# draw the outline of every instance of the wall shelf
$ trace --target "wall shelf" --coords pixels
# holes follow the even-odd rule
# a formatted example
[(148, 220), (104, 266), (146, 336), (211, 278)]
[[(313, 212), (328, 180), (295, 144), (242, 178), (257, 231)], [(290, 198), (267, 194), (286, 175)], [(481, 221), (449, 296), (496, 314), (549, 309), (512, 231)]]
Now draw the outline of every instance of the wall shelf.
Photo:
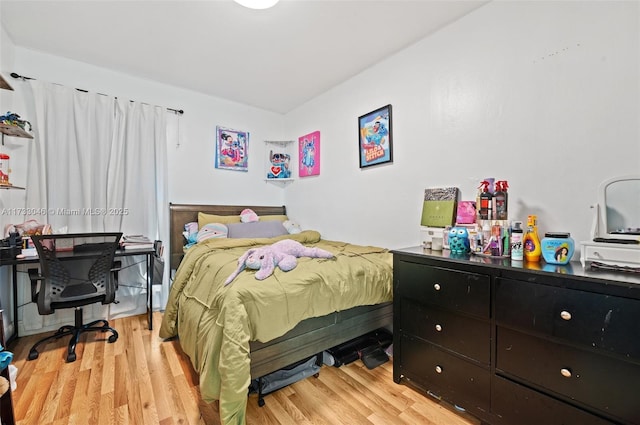
[(293, 169), (296, 159), (292, 149), (296, 146), (293, 140), (287, 141), (264, 141), (265, 145), (265, 182), (272, 182), (281, 183), (284, 185), (290, 182), (294, 181), (293, 174)]
[(11, 125), (0, 123), (0, 132), (3, 136), (3, 145), (4, 143), (4, 135), (13, 137), (33, 139), (33, 135), (28, 132), (20, 127), (16, 125)]
[(4, 89), (13, 91), (14, 90), (11, 86), (4, 78), (1, 74), (0, 76), (0, 89)]
[[(28, 132), (20, 127), (16, 125), (11, 125), (0, 123), (0, 132), (2, 135), (1, 141), (3, 147), (5, 144), (4, 140), (6, 136), (29, 139), (33, 139), (33, 135)], [(24, 187), (17, 186), (10, 184), (0, 184), (0, 190), (25, 190)]]

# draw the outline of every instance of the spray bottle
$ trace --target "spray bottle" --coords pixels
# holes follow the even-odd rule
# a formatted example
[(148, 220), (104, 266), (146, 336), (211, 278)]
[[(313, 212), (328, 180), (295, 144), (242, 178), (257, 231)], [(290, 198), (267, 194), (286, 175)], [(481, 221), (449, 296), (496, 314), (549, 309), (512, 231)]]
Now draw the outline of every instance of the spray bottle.
[(483, 220), (487, 220), (492, 218), (492, 195), (489, 191), (490, 181), (485, 180), (480, 183), (482, 184), (477, 188), (481, 190), (479, 200), (480, 198), (479, 209), (479, 219)]
[(508, 196), (507, 192), (508, 186), (508, 182), (506, 181), (500, 180), (495, 183), (496, 185), (496, 191), (494, 194), (496, 209), (495, 213), (496, 219), (501, 220), (507, 220), (508, 216)]
[(531, 262), (539, 262), (541, 255), (541, 245), (540, 240), (537, 233), (537, 215), (529, 215), (527, 219), (527, 230), (523, 238), (523, 242), (524, 256), (525, 260)]
[(511, 242), (510, 240), (511, 248), (511, 257), (512, 261), (523, 261), (523, 236), (522, 221), (515, 221), (512, 223), (511, 236)]

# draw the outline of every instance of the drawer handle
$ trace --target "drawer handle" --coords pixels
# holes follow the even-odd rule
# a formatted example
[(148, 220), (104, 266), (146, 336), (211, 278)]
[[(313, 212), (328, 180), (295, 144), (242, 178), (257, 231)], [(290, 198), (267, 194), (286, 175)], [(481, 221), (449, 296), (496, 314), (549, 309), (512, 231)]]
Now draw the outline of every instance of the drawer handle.
[(562, 319), (566, 320), (567, 321), (571, 320), (572, 316), (570, 312), (566, 311), (561, 311), (560, 315)]
[(570, 378), (572, 375), (572, 373), (570, 369), (566, 368), (562, 368), (560, 371), (561, 375), (566, 378)]
[(441, 285), (439, 283), (435, 283), (434, 285), (434, 289), (437, 291), (439, 291), (441, 289)]
[(440, 324), (436, 324), (435, 327), (436, 331), (441, 332), (442, 330), (442, 326)]
[(438, 365), (435, 367), (435, 371), (439, 374), (441, 374), (443, 371), (442, 367)]

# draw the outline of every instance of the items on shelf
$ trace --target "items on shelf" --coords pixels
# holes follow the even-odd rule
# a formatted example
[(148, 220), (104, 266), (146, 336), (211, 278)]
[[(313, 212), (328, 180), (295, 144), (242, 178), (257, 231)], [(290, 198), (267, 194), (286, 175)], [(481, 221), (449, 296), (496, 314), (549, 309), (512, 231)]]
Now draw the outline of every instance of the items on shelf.
[(508, 182), (505, 180), (499, 180), (494, 182), (495, 178), (487, 178), (480, 183), (476, 202), (477, 216), (477, 220), (508, 220)]
[(267, 179), (276, 179), (281, 178), (283, 179), (291, 177), (290, 165), (291, 161), (291, 155), (287, 153), (281, 152), (276, 152), (274, 153), (271, 149), (269, 156), (270, 166), (267, 173)]
[(0, 153), (0, 185), (9, 186), (11, 185), (9, 178), (9, 174), (11, 171), (9, 164), (10, 164), (10, 156), (4, 153)]
[(526, 261), (531, 262), (539, 262), (541, 255), (541, 248), (540, 239), (538, 235), (537, 224), (537, 215), (529, 215), (527, 219), (527, 230), (525, 234), (523, 239), (524, 253), (524, 257)]
[(442, 187), (440, 188), (429, 188), (425, 190), (421, 220), (421, 226), (441, 228), (454, 225), (456, 217), (456, 209), (459, 196), (459, 189), (456, 187)]
[(265, 141), (265, 180), (275, 182), (288, 182), (293, 180), (294, 164), (291, 158), (295, 158), (294, 151), (296, 144), (292, 141)]
[(541, 251), (545, 262), (552, 264), (567, 264), (573, 256), (575, 245), (573, 240), (570, 236), (570, 233), (551, 233), (547, 232), (541, 242)]
[[(32, 127), (30, 121), (22, 120), (18, 114), (10, 112), (8, 112), (4, 115), (0, 116), (0, 123), (11, 126), (15, 126), (19, 127), (23, 130), (27, 131), (31, 131)], [(28, 129), (26, 128), (28, 125)]]
[(143, 235), (124, 235), (121, 240), (120, 244), (121, 248), (126, 250), (131, 249), (148, 249), (155, 248), (154, 243), (147, 237)]
[(511, 239), (510, 243), (511, 253), (511, 259), (514, 261), (523, 261), (523, 234), (522, 221), (515, 221), (512, 223), (511, 234)]

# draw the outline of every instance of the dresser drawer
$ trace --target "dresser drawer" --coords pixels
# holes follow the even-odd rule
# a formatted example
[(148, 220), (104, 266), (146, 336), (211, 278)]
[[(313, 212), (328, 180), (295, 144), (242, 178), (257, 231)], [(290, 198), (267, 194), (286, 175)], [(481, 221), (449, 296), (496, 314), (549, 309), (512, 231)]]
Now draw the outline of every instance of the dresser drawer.
[(493, 379), (492, 390), (492, 413), (500, 418), (499, 424), (510, 425), (516, 424), (521, 425), (611, 425), (612, 422), (591, 414), (578, 408), (560, 401), (536, 391), (530, 389), (501, 377), (497, 376)]
[(630, 338), (630, 335), (640, 335), (640, 300), (612, 296), (508, 279), (497, 279), (495, 313), (498, 324), (537, 332), (587, 346), (601, 349), (640, 361), (640, 337)]
[(429, 304), (486, 318), (490, 317), (490, 277), (486, 275), (447, 269), (409, 262), (401, 261), (398, 267), (394, 268), (395, 296), (412, 299), (421, 303)]
[(551, 392), (599, 410), (624, 422), (636, 424), (640, 423), (640, 404), (638, 404), (638, 390), (640, 386), (640, 365), (615, 359), (609, 356), (554, 343), (509, 329), (497, 327), (496, 373), (504, 373), (517, 380), (534, 384)]
[(490, 360), (490, 345), (491, 335), (489, 322), (475, 319), (421, 304), (415, 302), (411, 300), (405, 300), (400, 309), (400, 331), (416, 336), (440, 346), (458, 353), (484, 364), (488, 365)]
[(454, 404), (461, 406), (472, 414), (476, 411), (485, 412), (489, 411), (490, 397), (490, 373), (488, 369), (482, 368), (439, 349), (433, 345), (413, 337), (404, 335), (401, 339), (402, 362), (397, 364), (394, 356), (394, 368), (399, 367), (401, 375), (406, 379)]
[(616, 244), (606, 244), (606, 246), (602, 245), (592, 246), (594, 245), (588, 245), (583, 248), (584, 261), (606, 262), (608, 261), (617, 264), (623, 263), (638, 264), (640, 263), (640, 249), (634, 249), (636, 245), (626, 245), (616, 246)]

